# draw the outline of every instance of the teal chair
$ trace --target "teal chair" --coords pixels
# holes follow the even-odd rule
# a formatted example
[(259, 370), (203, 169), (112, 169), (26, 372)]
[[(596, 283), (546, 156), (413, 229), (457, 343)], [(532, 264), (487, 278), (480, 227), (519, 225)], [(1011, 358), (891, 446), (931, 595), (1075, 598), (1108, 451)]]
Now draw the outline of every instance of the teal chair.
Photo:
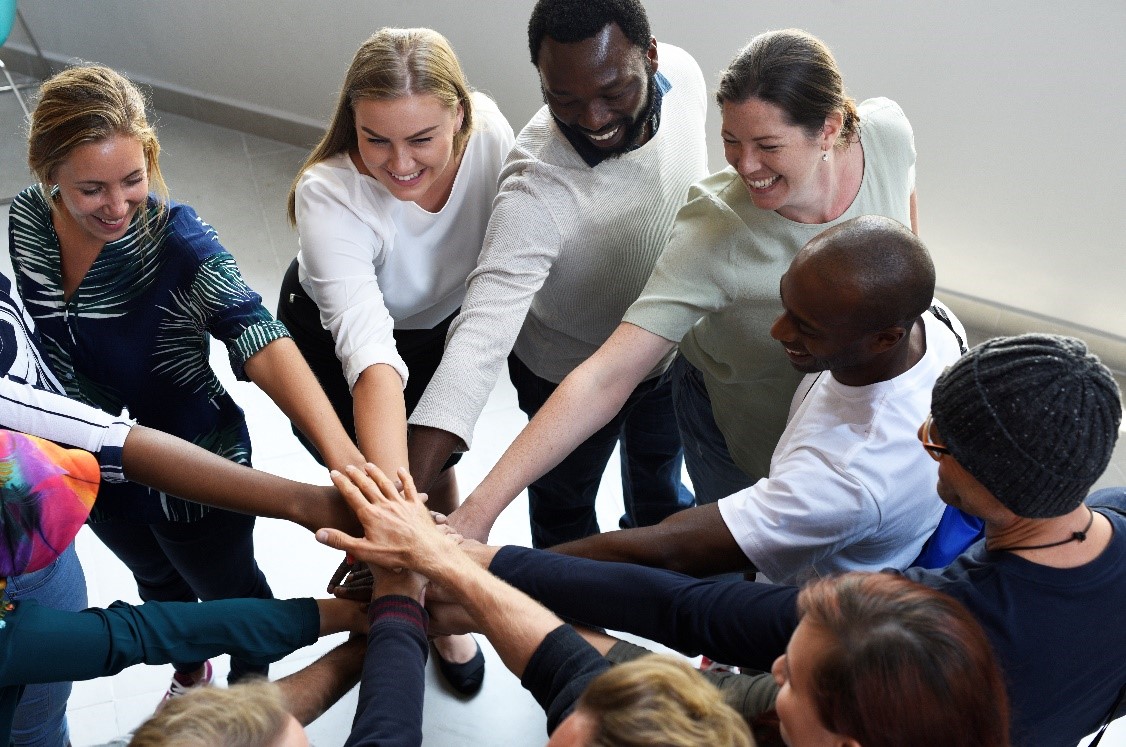
[[(46, 62), (39, 47), (18, 10), (16, 0), (0, 0), (0, 46), (7, 42), (14, 23), (18, 19), (26, 34), (39, 56), (41, 61)], [(0, 60), (0, 69), (9, 84), (5, 87), (0, 86), (0, 92), (10, 91), (14, 93), (26, 119), (30, 116), (28, 105), (1, 58)], [(0, 206), (12, 202), (12, 197), (5, 196), (0, 198)]]
[[(0, 0), (0, 46), (7, 41), (17, 14), (16, 0)], [(8, 82), (8, 89), (14, 93), (26, 117), (29, 116), (29, 110), (24, 99), (2, 60), (0, 58), (0, 68)]]
[[(13, 27), (14, 23), (18, 20), (25, 34), (32, 45), (39, 59), (45, 70), (45, 75), (50, 76), (51, 68), (18, 8), (17, 0), (0, 0), (0, 46), (6, 43)], [(0, 92), (11, 90), (15, 94), (25, 117), (30, 115), (26, 101), (8, 71), (2, 60), (0, 60), (0, 68), (8, 82), (7, 87), (0, 86)]]

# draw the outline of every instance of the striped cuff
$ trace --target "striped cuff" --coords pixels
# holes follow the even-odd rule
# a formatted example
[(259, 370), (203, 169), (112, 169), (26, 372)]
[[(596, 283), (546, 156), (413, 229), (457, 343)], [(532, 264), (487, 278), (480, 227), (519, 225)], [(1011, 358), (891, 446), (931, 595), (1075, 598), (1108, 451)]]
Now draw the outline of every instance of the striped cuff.
[(119, 483), (126, 482), (123, 465), (123, 447), (126, 439), (135, 421), (127, 417), (129, 413), (123, 412), (122, 416), (115, 420), (106, 427), (101, 447), (96, 454), (99, 462), (102, 479), (110, 483)]
[(428, 615), (424, 608), (413, 598), (401, 595), (386, 595), (377, 598), (370, 603), (368, 609), (368, 615), (369, 625), (374, 625), (377, 621), (398, 622), (417, 628), (425, 635), (428, 628)]
[(282, 322), (271, 319), (253, 324), (241, 333), (229, 347), (231, 364), (237, 379), (246, 380), (246, 376), (243, 368), (247, 360), (267, 345), (275, 340), (290, 337), (290, 333)]

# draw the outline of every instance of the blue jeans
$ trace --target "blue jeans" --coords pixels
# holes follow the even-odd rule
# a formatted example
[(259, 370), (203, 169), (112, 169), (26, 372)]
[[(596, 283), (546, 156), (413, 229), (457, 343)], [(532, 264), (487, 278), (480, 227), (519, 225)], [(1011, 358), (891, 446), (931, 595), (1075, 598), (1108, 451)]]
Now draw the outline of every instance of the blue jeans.
[(667, 375), (671, 377), (676, 418), (684, 448), (685, 460), (692, 482), (698, 505), (713, 503), (753, 484), (760, 478), (748, 475), (732, 461), (725, 438), (715, 421), (702, 373), (678, 353)]
[[(96, 522), (89, 525), (95, 534), (132, 572), (138, 585), (139, 597), (145, 601), (186, 601), (240, 598), (273, 598), (272, 592), (253, 556), (253, 529), (256, 517), (213, 508), (199, 520), (191, 522), (132, 523), (123, 521)], [(252, 664), (232, 657), (228, 682), (233, 683), (248, 675), (266, 676), (269, 667)], [(191, 673), (204, 663), (200, 662), (173, 662), (177, 672)]]
[[(658, 523), (673, 513), (693, 505), (693, 495), (681, 482), (683, 454), (672, 408), (671, 388), (666, 374), (641, 383), (631, 394), (618, 414), (606, 425), (581, 444), (556, 467), (531, 484), (528, 489), (533, 547), (544, 548), (598, 533), (595, 500), (603, 472), (616, 444), (621, 441), (621, 471), (626, 514), (622, 519), (623, 526), (646, 526)], [(508, 358), (510, 377), (517, 391), (520, 408), (532, 419), (558, 386), (534, 374), (513, 354)]]
[[(69, 682), (26, 685), (16, 709), (12, 729), (12, 743), (20, 746), (49, 747), (62, 747), (69, 743), (69, 732), (66, 717), (66, 705), (72, 688)], [(52, 564), (41, 570), (8, 579), (7, 595), (12, 601), (35, 600), (42, 606), (57, 610), (80, 611), (88, 606), (86, 582), (82, 568), (72, 543)]]

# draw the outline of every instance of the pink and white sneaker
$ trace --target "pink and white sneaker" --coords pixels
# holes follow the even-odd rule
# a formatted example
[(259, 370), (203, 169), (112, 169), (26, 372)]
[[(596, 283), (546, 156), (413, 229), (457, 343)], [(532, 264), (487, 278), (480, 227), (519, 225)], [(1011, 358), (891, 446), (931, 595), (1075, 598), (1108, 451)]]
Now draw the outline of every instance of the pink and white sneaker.
[(213, 672), (212, 663), (208, 660), (204, 662), (202, 675), (194, 678), (189, 675), (178, 672), (174, 673), (168, 689), (161, 702), (181, 696), (196, 688), (208, 685), (212, 682)]
[(714, 661), (706, 656), (701, 656), (700, 663), (698, 669), (704, 672), (710, 671), (715, 672), (740, 673), (739, 667), (735, 665), (729, 665)]

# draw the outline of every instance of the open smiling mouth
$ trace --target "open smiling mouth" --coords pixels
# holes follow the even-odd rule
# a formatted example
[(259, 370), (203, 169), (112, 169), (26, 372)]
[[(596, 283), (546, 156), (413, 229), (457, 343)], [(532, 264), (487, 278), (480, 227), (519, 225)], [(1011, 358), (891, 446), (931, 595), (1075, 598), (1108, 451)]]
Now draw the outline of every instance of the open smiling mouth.
[(424, 169), (420, 169), (408, 175), (401, 176), (392, 172), (388, 172), (395, 181), (402, 182), (407, 182), (412, 181), (420, 176), (423, 170)]
[(783, 345), (784, 350), (789, 357), (794, 360), (811, 358), (811, 355), (807, 352), (798, 351)]
[(590, 139), (596, 142), (604, 142), (610, 140), (618, 133), (620, 126), (617, 126), (605, 133), (606, 134), (597, 135), (590, 133), (586, 134)]
[(781, 177), (777, 175), (766, 179), (756, 180), (745, 180), (745, 183), (751, 188), (757, 190), (764, 190), (774, 185)]
[(124, 216), (120, 218), (111, 220), (100, 217), (95, 215), (94, 218), (107, 229), (116, 229), (121, 227), (125, 223), (126, 217)]

